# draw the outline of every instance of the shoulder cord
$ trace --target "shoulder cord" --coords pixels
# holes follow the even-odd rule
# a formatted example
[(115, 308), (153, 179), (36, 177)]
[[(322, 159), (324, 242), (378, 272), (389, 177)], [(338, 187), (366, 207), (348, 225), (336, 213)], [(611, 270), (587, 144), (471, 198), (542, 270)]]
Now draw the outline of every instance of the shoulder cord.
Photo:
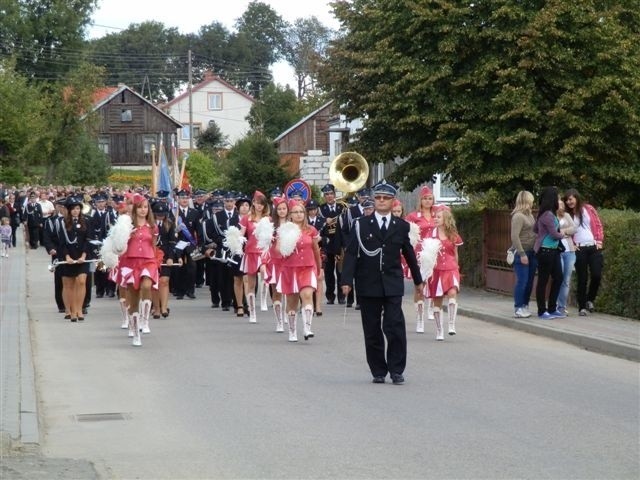
[(68, 245), (73, 245), (78, 243), (78, 237), (76, 232), (75, 239), (72, 241), (70, 240), (68, 234), (68, 232), (66, 228), (62, 228), (64, 235)]
[(379, 255), (380, 257), (380, 271), (382, 271), (382, 258), (383, 256), (382, 251), (382, 247), (378, 247), (377, 249), (372, 251), (365, 248), (363, 244), (361, 239), (360, 228), (360, 223), (356, 218), (355, 225), (356, 235), (359, 245), (361, 251), (367, 256), (372, 257)]

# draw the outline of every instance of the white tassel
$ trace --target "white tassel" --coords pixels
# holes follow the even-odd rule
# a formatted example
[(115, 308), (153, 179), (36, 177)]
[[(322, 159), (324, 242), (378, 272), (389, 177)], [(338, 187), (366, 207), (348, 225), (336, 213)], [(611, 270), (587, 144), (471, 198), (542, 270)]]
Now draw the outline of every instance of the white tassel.
[(258, 222), (255, 229), (254, 234), (257, 239), (257, 245), (260, 250), (264, 253), (270, 248), (273, 237), (274, 229), (273, 224), (269, 217), (262, 217)]
[(223, 246), (229, 249), (232, 255), (241, 255), (243, 252), (243, 247), (247, 239), (242, 235), (241, 231), (238, 227), (234, 226), (229, 226), (225, 233), (225, 237), (223, 241)]
[(441, 243), (439, 239), (435, 238), (427, 238), (422, 240), (422, 249), (420, 253), (419, 264), (420, 262), (420, 269), (423, 281), (425, 282), (432, 276), (435, 265), (436, 265), (437, 257), (441, 247)]
[(100, 256), (104, 264), (108, 268), (113, 268), (117, 266), (119, 260), (118, 256), (114, 251), (113, 246), (112, 239), (109, 235), (104, 241), (100, 251)]
[(290, 255), (294, 252), (296, 245), (302, 234), (300, 227), (292, 222), (286, 222), (278, 228), (278, 248), (281, 254), (286, 257)]
[(109, 236), (112, 240), (112, 250), (116, 255), (120, 256), (126, 251), (128, 243), (133, 227), (132, 221), (130, 216), (125, 214), (119, 216), (115, 224), (110, 231)]
[(409, 234), (410, 244), (415, 248), (418, 244), (420, 240), (420, 229), (418, 225), (416, 223), (412, 222), (408, 222), (410, 227)]

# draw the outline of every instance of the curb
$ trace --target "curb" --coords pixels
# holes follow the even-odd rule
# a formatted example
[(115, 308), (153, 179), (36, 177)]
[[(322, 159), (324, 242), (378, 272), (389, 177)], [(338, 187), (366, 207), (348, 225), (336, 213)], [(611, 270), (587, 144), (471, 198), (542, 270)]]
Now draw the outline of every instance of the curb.
[(518, 320), (489, 314), (459, 307), (457, 314), (480, 320), (501, 325), (507, 327), (561, 341), (583, 348), (587, 350), (633, 361), (640, 362), (640, 350), (637, 346), (624, 344), (613, 340), (581, 334), (543, 325), (522, 319)]

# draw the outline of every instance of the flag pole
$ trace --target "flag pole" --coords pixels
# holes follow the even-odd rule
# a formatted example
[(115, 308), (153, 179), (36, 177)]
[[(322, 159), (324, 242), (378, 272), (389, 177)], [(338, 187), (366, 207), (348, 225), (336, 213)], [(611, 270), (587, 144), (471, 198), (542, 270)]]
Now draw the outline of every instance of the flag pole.
[(157, 176), (156, 153), (156, 149), (155, 144), (151, 144), (151, 157), (152, 163), (151, 174), (152, 178), (151, 187), (151, 191), (150, 193), (152, 197), (155, 196), (157, 189)]

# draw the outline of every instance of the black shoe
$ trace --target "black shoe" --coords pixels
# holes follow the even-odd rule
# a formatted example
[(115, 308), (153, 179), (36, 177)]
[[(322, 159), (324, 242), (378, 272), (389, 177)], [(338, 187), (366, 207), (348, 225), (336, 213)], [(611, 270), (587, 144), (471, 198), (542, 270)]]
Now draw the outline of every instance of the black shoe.
[(86, 315), (87, 313), (88, 315), (88, 310), (85, 306), (82, 310), (82, 314)]
[(110, 298), (114, 298), (115, 296), (115, 292), (108, 292), (107, 295)]
[(372, 382), (373, 383), (375, 383), (380, 384), (385, 383), (385, 377), (383, 376), (374, 376)]
[(153, 319), (160, 319), (160, 314), (153, 314)]
[(347, 303), (346, 307), (349, 308), (353, 307), (353, 304), (351, 303)]
[(360, 310), (361, 308), (359, 304), (356, 304), (355, 309), (356, 310)]
[(169, 316), (170, 310), (168, 307), (166, 312), (162, 312), (161, 314), (163, 318), (167, 318)]
[(73, 322), (77, 322), (78, 319), (76, 318), (71, 318), (70, 321)]
[(339, 299), (338, 302), (338, 304), (343, 305), (347, 302), (343, 299)]
[(404, 378), (402, 374), (391, 374), (391, 377), (393, 384), (399, 385), (404, 383)]
[(65, 320), (69, 320), (71, 319), (71, 315), (69, 314), (65, 315), (64, 318)]
[(203, 284), (196, 284), (196, 286), (194, 287), (198, 288), (202, 288), (203, 286)]
[(327, 304), (329, 305), (333, 305), (334, 304), (334, 300), (327, 300)]
[(58, 312), (61, 313), (65, 313), (65, 308), (58, 308)]
[(212, 303), (212, 308), (219, 308), (220, 305), (215, 303), (213, 305)]
[(105, 296), (102, 294), (96, 294), (96, 298), (102, 298)]
[(176, 300), (183, 300), (184, 298), (184, 296), (182, 295), (177, 295), (176, 298)]
[(226, 306), (224, 307), (222, 307), (222, 311), (228, 312), (229, 310), (230, 312), (230, 307)]
[(186, 296), (191, 299), (195, 299), (197, 297), (192, 293), (187, 293)]
[(77, 320), (80, 321), (84, 321), (85, 320), (84, 317), (78, 317)]
[(318, 315), (318, 317), (323, 315), (323, 312), (319, 311), (321, 312), (317, 312), (316, 310), (315, 314), (317, 317)]

